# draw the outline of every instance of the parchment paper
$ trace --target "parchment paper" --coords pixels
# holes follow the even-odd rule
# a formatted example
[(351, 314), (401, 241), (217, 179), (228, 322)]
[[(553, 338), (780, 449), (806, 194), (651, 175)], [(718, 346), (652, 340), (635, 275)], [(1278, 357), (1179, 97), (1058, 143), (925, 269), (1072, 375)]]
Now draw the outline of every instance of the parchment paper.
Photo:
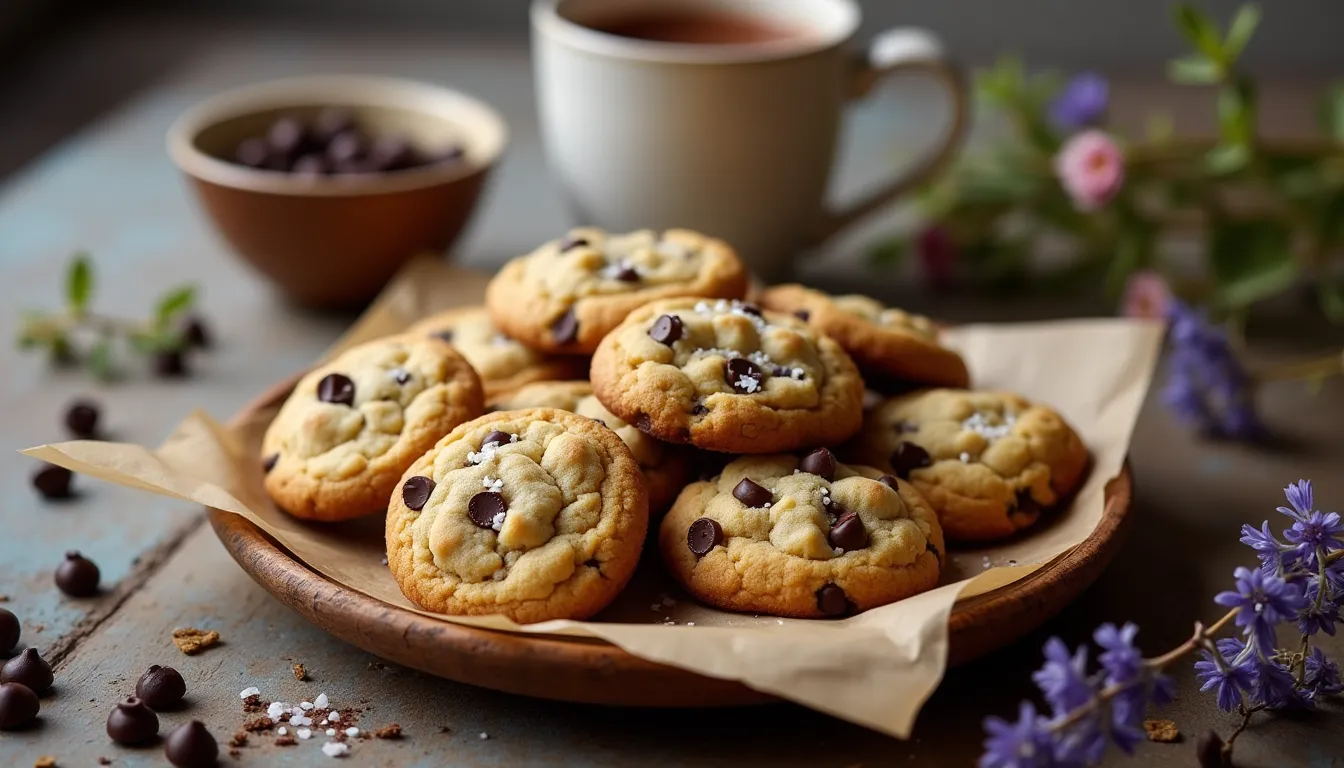
[[(679, 591), (662, 572), (655, 549), (646, 552), (638, 574), (618, 600), (592, 622), (555, 621), (521, 627), (501, 617), (453, 617), (426, 614), (443, 620), (520, 632), (589, 636), (605, 639), (638, 656), (712, 676), (739, 680), (751, 687), (902, 738), (907, 737), (920, 707), (940, 681), (947, 661), (949, 615), (956, 599), (986, 592), (1022, 578), (1086, 539), (1103, 515), (1103, 486), (1120, 471), (1136, 417), (1150, 380), (1162, 333), (1158, 324), (1110, 319), (1014, 325), (964, 326), (948, 332), (948, 343), (964, 353), (977, 387), (1009, 389), (1058, 408), (1081, 435), (1094, 459), (1089, 478), (1068, 509), (1044, 519), (1027, 534), (995, 546), (951, 550), (940, 588), (842, 621), (807, 621), (728, 613), (700, 606)], [(274, 409), (226, 427), (200, 411), (190, 415), (157, 451), (130, 444), (77, 441), (38, 447), (24, 453), (90, 476), (242, 515), (260, 527), (307, 565), (332, 580), (390, 604), (423, 613), (402, 596), (383, 561), (382, 519), (366, 519), (334, 525), (309, 525), (279, 512), (263, 491), (258, 445)], [(413, 261), (329, 354), (359, 342), (399, 330), (428, 313), (457, 305), (479, 303), (485, 276), (456, 269), (435, 258)]]

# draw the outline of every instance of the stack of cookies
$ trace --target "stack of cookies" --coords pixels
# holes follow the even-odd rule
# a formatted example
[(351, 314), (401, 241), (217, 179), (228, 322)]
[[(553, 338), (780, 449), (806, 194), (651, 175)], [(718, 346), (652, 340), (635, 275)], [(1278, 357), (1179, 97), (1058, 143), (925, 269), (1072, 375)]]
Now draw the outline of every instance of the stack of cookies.
[(973, 391), (961, 356), (941, 345), (933, 322), (860, 296), (835, 297), (798, 285), (775, 286), (750, 297), (748, 274), (729, 244), (688, 230), (620, 234), (583, 227), (508, 263), (487, 287), (484, 307), (456, 309), (425, 319), (406, 332), (352, 348), (302, 379), (264, 436), (262, 461), (267, 491), (282, 509), (297, 517), (327, 522), (385, 511), (388, 565), (406, 596), (424, 609), (447, 614), (503, 614), (521, 623), (592, 616), (611, 602), (632, 576), (648, 538), (671, 575), (698, 600), (728, 610), (804, 618), (841, 617), (934, 588), (946, 559), (945, 542), (982, 542), (1012, 536), (1074, 493), (1089, 462), (1083, 443), (1056, 411), (1009, 393)]

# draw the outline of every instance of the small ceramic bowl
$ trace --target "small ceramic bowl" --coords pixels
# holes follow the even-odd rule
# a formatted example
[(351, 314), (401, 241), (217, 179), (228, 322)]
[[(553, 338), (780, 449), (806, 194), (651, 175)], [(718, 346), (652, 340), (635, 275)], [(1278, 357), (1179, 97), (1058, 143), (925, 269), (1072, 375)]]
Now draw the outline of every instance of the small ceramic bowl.
[[(506, 124), (493, 109), (476, 99), (440, 86), (398, 79), (355, 76), (322, 76), (272, 81), (228, 91), (199, 104), (178, 119), (169, 130), (166, 146), (173, 161), (187, 176), (208, 217), (234, 250), (291, 298), (304, 305), (329, 308), (367, 303), (407, 260), (421, 251), (446, 251), (470, 218), (489, 172), (502, 154), (507, 138)], [(463, 159), (392, 172), (314, 176), (255, 169), (231, 161), (240, 141), (261, 135), (281, 115), (310, 120), (324, 107), (348, 108), (359, 125), (375, 135), (401, 134), (422, 150), (433, 153), (458, 144), (464, 151)]]

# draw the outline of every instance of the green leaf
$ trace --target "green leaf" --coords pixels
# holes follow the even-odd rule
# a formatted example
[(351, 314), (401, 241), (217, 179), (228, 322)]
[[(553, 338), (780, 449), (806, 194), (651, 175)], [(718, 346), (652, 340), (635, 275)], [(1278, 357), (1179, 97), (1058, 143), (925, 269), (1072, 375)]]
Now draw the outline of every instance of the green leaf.
[(1148, 141), (1158, 144), (1168, 143), (1175, 135), (1175, 128), (1174, 121), (1171, 115), (1167, 113), (1152, 113), (1146, 116), (1144, 127), (1144, 136)]
[(66, 301), (69, 308), (73, 313), (80, 314), (86, 309), (93, 290), (93, 278), (91, 266), (86, 253), (78, 253), (72, 259), (67, 271), (66, 282)]
[(1234, 144), (1232, 145), (1220, 145), (1207, 152), (1204, 159), (1206, 168), (1215, 175), (1228, 175), (1244, 169), (1250, 161), (1250, 150), (1246, 145)]
[(117, 374), (113, 358), (113, 351), (111, 341), (106, 337), (95, 342), (90, 348), (86, 360), (89, 371), (97, 378), (104, 381), (109, 381), (115, 379)]
[(909, 242), (902, 239), (893, 238), (878, 244), (871, 248), (868, 254), (868, 261), (872, 266), (884, 269), (894, 269), (903, 261), (909, 250)]
[(172, 290), (163, 295), (157, 303), (155, 311), (155, 324), (160, 328), (166, 327), (180, 313), (190, 308), (194, 303), (197, 290), (195, 286), (187, 285)]
[(1214, 221), (1209, 255), (1221, 302), (1227, 308), (1238, 309), (1282, 292), (1295, 282), (1300, 270), (1289, 249), (1290, 231), (1286, 224), (1276, 220), (1263, 219), (1232, 222)]
[(1238, 78), (1235, 82), (1227, 84), (1218, 93), (1218, 117), (1221, 137), (1225, 143), (1249, 145), (1254, 137), (1256, 106), (1256, 97), (1253, 84), (1246, 78)]
[(1344, 324), (1344, 284), (1323, 280), (1319, 283), (1317, 291), (1320, 307), (1330, 322), (1337, 324)]
[(1262, 15), (1259, 6), (1253, 3), (1248, 3), (1243, 5), (1237, 10), (1229, 27), (1223, 46), (1223, 51), (1226, 61), (1233, 62), (1238, 58), (1253, 35), (1261, 20)]
[(1191, 5), (1183, 3), (1175, 7), (1175, 19), (1178, 29), (1195, 48), (1213, 61), (1221, 61), (1223, 54), (1223, 46), (1220, 33), (1214, 21), (1205, 13)]
[(128, 340), (132, 348), (143, 354), (152, 354), (183, 349), (185, 345), (185, 338), (178, 330), (170, 328), (160, 328), (156, 330), (137, 332), (131, 335)]
[(1189, 56), (1171, 60), (1167, 63), (1167, 74), (1169, 79), (1175, 83), (1189, 85), (1205, 85), (1218, 83), (1222, 76), (1222, 72), (1217, 63), (1201, 55), (1194, 54)]
[(1318, 119), (1322, 129), (1329, 137), (1337, 141), (1344, 141), (1344, 83), (1336, 83), (1331, 86), (1323, 97), (1318, 110)]

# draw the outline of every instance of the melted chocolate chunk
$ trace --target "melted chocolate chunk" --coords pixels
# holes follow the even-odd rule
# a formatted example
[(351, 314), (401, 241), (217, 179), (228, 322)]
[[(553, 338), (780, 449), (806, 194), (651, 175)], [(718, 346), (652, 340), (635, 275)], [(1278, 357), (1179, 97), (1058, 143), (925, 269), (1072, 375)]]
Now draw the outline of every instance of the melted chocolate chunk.
[(687, 543), (690, 550), (698, 556), (704, 556), (723, 541), (723, 533), (720, 524), (711, 518), (703, 517), (696, 520), (690, 525), (687, 535)]
[(268, 473), (274, 469), (280, 457), (280, 453), (274, 453), (262, 459), (262, 468), (264, 473)]
[(355, 394), (355, 384), (349, 377), (339, 373), (332, 373), (324, 377), (319, 383), (317, 389), (318, 399), (324, 402), (349, 406), (353, 405)]
[(637, 413), (634, 419), (633, 424), (638, 430), (646, 434), (650, 433), (652, 426), (651, 417), (645, 413)]
[(753, 508), (762, 508), (773, 501), (773, 492), (748, 478), (743, 478), (733, 489), (733, 496), (747, 506)]
[(568, 344), (573, 342), (577, 339), (579, 325), (572, 306), (557, 320), (552, 324), (551, 329), (553, 340), (558, 344)]
[(819, 476), (828, 481), (833, 480), (837, 469), (837, 463), (833, 453), (828, 449), (823, 447), (816, 449), (804, 456), (799, 465), (799, 469), (804, 472)]
[(682, 337), (684, 331), (683, 324), (679, 317), (667, 314), (659, 316), (650, 329), (649, 334), (654, 341), (665, 345), (670, 346)]
[(849, 611), (849, 602), (843, 590), (834, 584), (827, 584), (816, 592), (816, 602), (818, 610), (824, 615), (831, 617), (840, 616)]
[(403, 501), (409, 509), (418, 511), (423, 509), (437, 485), (431, 478), (423, 476), (413, 476), (404, 482), (402, 488)]
[(869, 536), (859, 516), (853, 512), (843, 513), (829, 531), (829, 539), (831, 546), (847, 551), (862, 549), (867, 547), (869, 543)]

